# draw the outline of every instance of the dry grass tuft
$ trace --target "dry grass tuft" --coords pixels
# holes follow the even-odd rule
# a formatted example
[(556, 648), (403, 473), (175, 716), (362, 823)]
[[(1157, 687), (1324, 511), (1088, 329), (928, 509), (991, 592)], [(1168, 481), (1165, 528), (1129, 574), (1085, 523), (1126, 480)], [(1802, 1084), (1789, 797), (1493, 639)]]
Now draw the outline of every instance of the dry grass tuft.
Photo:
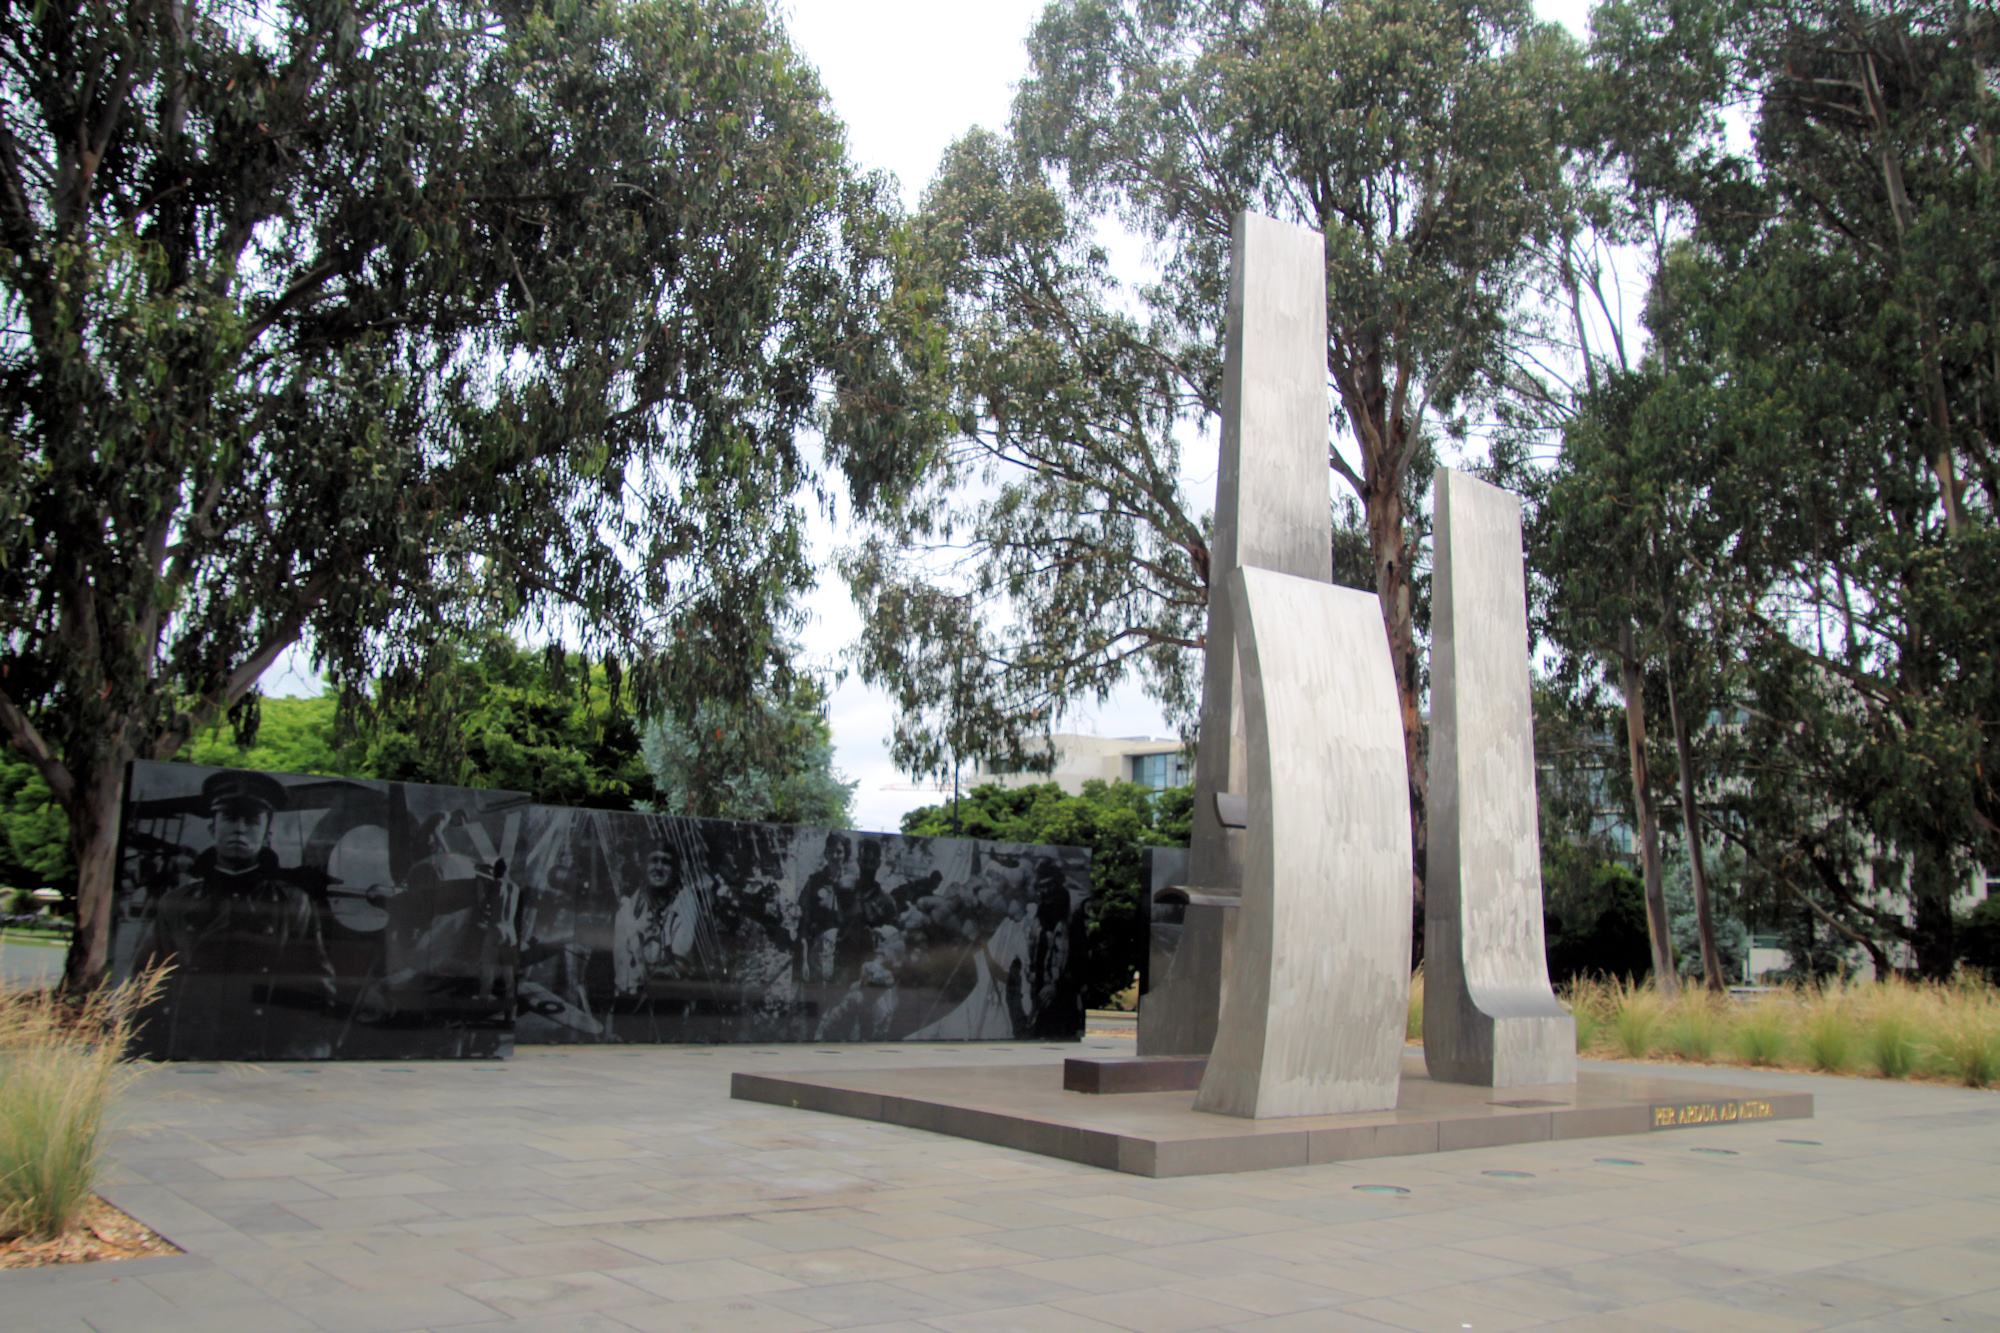
[(1684, 988), (1665, 1014), (1664, 1039), (1666, 1048), (1681, 1059), (1702, 1063), (1711, 1061), (1723, 1039), (1727, 1015), (1724, 1007), (1728, 1003), (1700, 987), (1691, 985)]
[(1756, 997), (1723, 1001), (1690, 986), (1673, 1003), (1664, 1002), (1650, 984), (1583, 979), (1569, 984), (1562, 997), (1577, 1019), (1579, 1054), (1643, 1060), (1661, 1053), (1695, 1063), (1733, 1062), (1753, 1066), (1847, 1073), (1858, 1065), (1882, 1077), (1949, 1079), (1977, 1089), (2000, 1083), (2000, 991), (1975, 972), (1943, 985), (1892, 980), (1863, 983), (1832, 982), (1774, 988)]
[(116, 1097), (137, 1074), (124, 1055), (138, 1013), (156, 994), (163, 976), (157, 973), (102, 990), (82, 1001), (71, 1001), (47, 991), (0, 990), (0, 1239), (55, 1240), (73, 1229), (93, 1196), (104, 1148), (107, 1116)]
[(1616, 1049), (1627, 1058), (1641, 1059), (1651, 1055), (1664, 1004), (1657, 991), (1647, 984), (1635, 984), (1628, 979), (1610, 984), (1608, 988), (1611, 1007), (1608, 1026)]
[(1796, 1005), (1789, 995), (1766, 994), (1735, 1014), (1729, 1035), (1729, 1046), (1743, 1062), (1753, 1066), (1766, 1067), (1778, 1064), (1789, 1046)]

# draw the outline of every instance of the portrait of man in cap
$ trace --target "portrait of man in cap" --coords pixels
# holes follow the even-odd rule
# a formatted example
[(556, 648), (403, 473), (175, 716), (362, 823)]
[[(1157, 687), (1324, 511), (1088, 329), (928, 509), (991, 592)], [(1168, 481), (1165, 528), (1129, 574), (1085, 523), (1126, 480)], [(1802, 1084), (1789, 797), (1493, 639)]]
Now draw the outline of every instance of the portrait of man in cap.
[(172, 963), (165, 991), (151, 1013), (141, 1040), (151, 1054), (165, 1058), (312, 1059), (331, 1055), (331, 1029), (323, 1017), (335, 998), (334, 973), (324, 948), (318, 904), (283, 868), (269, 845), (272, 821), (287, 805), (285, 788), (268, 774), (223, 769), (204, 780), (198, 800), (207, 813), (212, 845), (196, 854), (186, 874), (159, 899), (149, 930), (138, 946), (136, 967)]

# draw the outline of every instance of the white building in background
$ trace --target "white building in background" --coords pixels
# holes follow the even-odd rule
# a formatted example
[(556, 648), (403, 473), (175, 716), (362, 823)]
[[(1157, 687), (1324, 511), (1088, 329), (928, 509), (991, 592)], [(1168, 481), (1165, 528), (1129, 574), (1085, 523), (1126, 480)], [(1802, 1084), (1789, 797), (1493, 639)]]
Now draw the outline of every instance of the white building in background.
[(1110, 738), (1072, 734), (1054, 734), (1045, 742), (1032, 742), (1025, 748), (1043, 754), (1050, 745), (1055, 749), (1055, 764), (1051, 772), (1023, 772), (982, 760), (974, 761), (964, 781), (967, 788), (990, 783), (1013, 789), (1055, 781), (1066, 794), (1080, 795), (1086, 780), (1130, 781), (1159, 790), (1188, 786), (1192, 783), (1193, 761), (1178, 738), (1142, 737)]

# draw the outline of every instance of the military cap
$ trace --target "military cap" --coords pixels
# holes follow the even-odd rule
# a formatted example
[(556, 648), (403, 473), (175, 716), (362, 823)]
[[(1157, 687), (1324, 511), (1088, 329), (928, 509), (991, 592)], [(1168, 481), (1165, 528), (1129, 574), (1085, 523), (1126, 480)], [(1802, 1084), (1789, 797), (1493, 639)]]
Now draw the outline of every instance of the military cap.
[(203, 802), (211, 812), (225, 805), (258, 804), (273, 812), (284, 810), (288, 802), (283, 786), (269, 775), (248, 770), (225, 770), (213, 774), (204, 781), (202, 788)]

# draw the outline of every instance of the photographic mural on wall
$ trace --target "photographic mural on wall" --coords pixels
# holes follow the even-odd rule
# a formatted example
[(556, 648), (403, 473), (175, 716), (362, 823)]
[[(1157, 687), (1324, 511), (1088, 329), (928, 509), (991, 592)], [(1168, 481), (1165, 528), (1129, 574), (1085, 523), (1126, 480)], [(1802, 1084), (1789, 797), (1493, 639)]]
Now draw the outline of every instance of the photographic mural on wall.
[(521, 877), (521, 1042), (724, 1042), (964, 1040), (1079, 1036), (1084, 1019), (1077, 979), (1089, 878), (1088, 850), (537, 807), (529, 820)]
[(538, 806), (513, 793), (137, 762), (127, 783), (113, 949), (117, 976), (170, 960), (169, 982), (141, 1029), (140, 1052), (154, 1058), (196, 1060), (495, 1057), (518, 1041), (659, 1043), (1077, 1038), (1084, 1024), (1078, 980), (1090, 870), (1088, 850), (740, 823)]
[(163, 961), (173, 965), (161, 996), (145, 1017), (138, 1049), (152, 1058), (193, 1060), (490, 1057), (507, 1054), (513, 1043), (516, 889), (508, 868), (531, 806), (522, 794), (137, 761), (130, 771), (122, 827), (113, 959), (120, 977)]

